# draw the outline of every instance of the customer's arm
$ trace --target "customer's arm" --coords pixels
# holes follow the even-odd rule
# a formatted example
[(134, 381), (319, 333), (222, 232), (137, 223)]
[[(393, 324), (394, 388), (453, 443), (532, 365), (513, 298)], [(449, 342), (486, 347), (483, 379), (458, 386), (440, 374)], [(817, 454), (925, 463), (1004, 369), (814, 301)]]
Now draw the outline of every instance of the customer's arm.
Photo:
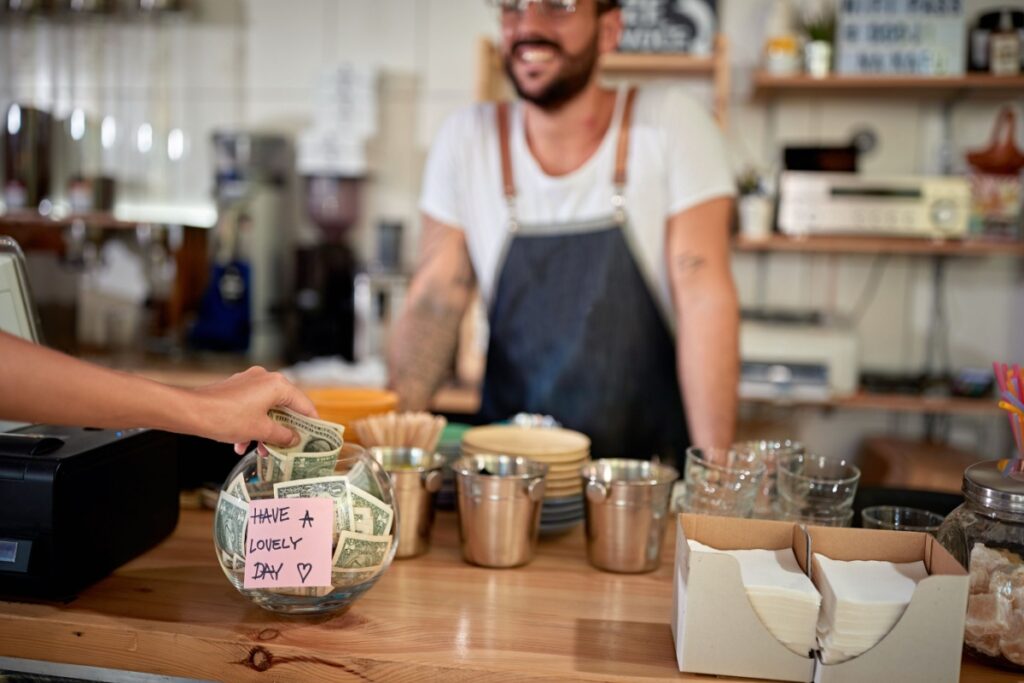
[(392, 331), (389, 352), (390, 384), (398, 393), (402, 408), (408, 410), (422, 410), (427, 408), (434, 394), (451, 371), (458, 340), (459, 324), (469, 305), (475, 285), (475, 280), (463, 231), (424, 215), (418, 267), (412, 281), (405, 306)]
[(738, 336), (738, 301), (730, 267), (729, 236), (732, 202), (728, 197), (708, 201), (674, 215), (669, 219), (666, 237), (666, 257), (677, 322), (677, 365), (686, 408), (691, 440), (697, 446), (727, 446), (734, 441), (738, 398), (739, 355)]
[(316, 415), (310, 400), (281, 375), (255, 367), (220, 382), (192, 390), (174, 387), (129, 374), (94, 365), (0, 332), (0, 418), (17, 421), (110, 428), (146, 427), (196, 435), (227, 443), (247, 443), (252, 440), (287, 445), (295, 439), (294, 433), (266, 416), (269, 408), (286, 407), (305, 414)]

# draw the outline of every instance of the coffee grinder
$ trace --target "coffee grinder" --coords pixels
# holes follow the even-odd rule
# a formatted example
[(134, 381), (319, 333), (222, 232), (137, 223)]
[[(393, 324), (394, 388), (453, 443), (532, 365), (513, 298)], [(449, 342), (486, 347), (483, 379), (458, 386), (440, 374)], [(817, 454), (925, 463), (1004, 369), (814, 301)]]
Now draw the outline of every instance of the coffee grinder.
[(317, 228), (308, 241), (296, 250), (296, 276), (289, 334), (288, 357), (293, 362), (318, 357), (339, 357), (350, 362), (362, 361), (367, 355), (365, 330), (370, 307), (370, 290), (354, 246), (353, 233), (362, 216), (362, 194), (369, 169), (365, 143), (377, 133), (377, 74), (375, 68), (345, 64), (325, 68), (318, 77), (313, 92), (313, 124), (297, 138), (297, 169), (302, 178), (306, 214)]
[(361, 215), (363, 175), (306, 175), (303, 179), (306, 213), (318, 229), (316, 243), (297, 248), (295, 252), (295, 289), (289, 329), (288, 358), (292, 362), (325, 356), (339, 356), (350, 363), (357, 360), (357, 322), (360, 318), (359, 289), (361, 267), (357, 254), (349, 242)]

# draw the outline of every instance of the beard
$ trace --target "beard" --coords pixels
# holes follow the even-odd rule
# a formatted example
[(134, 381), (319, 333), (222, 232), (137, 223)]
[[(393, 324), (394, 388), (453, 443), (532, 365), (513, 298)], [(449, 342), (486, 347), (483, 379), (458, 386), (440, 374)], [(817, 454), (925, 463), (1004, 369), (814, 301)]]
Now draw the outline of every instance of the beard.
[[(583, 50), (576, 54), (566, 54), (560, 46), (550, 41), (540, 39), (516, 41), (504, 59), (504, 69), (520, 98), (533, 104), (546, 111), (556, 111), (577, 96), (589, 83), (598, 61), (598, 38), (596, 34)], [(563, 66), (551, 81), (539, 92), (534, 93), (526, 92), (515, 75), (512, 63), (517, 48), (524, 45), (544, 45), (556, 50), (563, 59)]]

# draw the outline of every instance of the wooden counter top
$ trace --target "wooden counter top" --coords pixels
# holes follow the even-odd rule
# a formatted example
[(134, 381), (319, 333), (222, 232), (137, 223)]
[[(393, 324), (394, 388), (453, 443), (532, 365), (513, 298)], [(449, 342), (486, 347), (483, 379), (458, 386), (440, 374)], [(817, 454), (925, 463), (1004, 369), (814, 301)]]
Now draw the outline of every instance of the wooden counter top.
[[(521, 569), (493, 570), (469, 566), (460, 559), (455, 515), (440, 513), (434, 532), (434, 548), (419, 559), (396, 561), (379, 582), (343, 616), (315, 618), (287, 617), (267, 612), (246, 601), (228, 582), (215, 562), (211, 534), (213, 513), (205, 510), (183, 510), (179, 527), (167, 541), (89, 589), (68, 605), (0, 603), (0, 655), (216, 680), (309, 681), (351, 679), (366, 681), (552, 681), (556, 680), (647, 681), (652, 680), (749, 681), (679, 674), (669, 626), (674, 533), (667, 534), (661, 568), (648, 575), (618, 575), (601, 572), (586, 564), (582, 526), (557, 539), (541, 541), (533, 563)], [(967, 683), (1020, 681), (1021, 677), (965, 661), (961, 680)]]

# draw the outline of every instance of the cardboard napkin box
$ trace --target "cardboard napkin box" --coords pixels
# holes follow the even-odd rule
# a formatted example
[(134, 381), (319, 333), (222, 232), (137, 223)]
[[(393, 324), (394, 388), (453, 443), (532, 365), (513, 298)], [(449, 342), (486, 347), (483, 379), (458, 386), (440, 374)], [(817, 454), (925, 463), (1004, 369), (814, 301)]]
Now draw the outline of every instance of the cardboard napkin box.
[[(821, 683), (892, 680), (895, 672), (904, 683), (955, 683), (959, 677), (963, 632), (969, 584), (967, 572), (929, 534), (841, 528), (807, 527), (794, 523), (682, 514), (678, 516), (674, 578), (672, 628), (680, 671), (697, 673)], [(815, 652), (803, 657), (789, 650), (766, 629), (748, 600), (736, 559), (724, 554), (689, 551), (688, 538), (720, 550), (792, 548), (800, 568), (814, 579), (810, 560), (815, 552), (837, 560), (923, 561), (930, 576), (919, 583), (902, 617), (880, 643), (858, 656), (839, 664), (823, 665)]]

